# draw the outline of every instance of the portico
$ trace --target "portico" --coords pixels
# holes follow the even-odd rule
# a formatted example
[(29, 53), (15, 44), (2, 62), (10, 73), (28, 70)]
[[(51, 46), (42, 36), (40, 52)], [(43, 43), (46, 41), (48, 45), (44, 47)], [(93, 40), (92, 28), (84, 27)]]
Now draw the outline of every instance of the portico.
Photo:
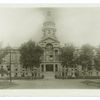
[(41, 63), (40, 68), (42, 73), (43, 72), (55, 72), (59, 71), (60, 64), (58, 63)]

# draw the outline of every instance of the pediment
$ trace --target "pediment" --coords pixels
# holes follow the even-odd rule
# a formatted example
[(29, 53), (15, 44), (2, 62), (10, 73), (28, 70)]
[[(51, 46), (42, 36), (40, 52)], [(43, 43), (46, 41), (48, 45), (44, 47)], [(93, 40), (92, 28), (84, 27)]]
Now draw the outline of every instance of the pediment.
[(56, 39), (48, 37), (48, 38), (43, 39), (39, 42), (44, 43), (46, 42), (47, 43), (58, 43), (60, 42)]

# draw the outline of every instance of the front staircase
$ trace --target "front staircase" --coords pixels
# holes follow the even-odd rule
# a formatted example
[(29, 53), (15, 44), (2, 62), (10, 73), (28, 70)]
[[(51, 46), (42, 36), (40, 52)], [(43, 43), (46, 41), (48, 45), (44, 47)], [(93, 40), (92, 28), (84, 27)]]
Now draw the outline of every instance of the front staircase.
[(47, 80), (51, 79), (55, 79), (55, 73), (53, 72), (45, 72), (44, 75), (44, 79), (49, 79)]

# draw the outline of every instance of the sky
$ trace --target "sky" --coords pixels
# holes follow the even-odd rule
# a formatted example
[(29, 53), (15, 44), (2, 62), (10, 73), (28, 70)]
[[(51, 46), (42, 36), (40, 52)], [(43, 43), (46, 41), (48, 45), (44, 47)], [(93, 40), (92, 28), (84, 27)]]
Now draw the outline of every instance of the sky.
[(62, 7), (50, 8), (32, 7), (0, 7), (0, 44), (3, 46), (7, 46), (9, 45), (13, 47), (19, 47), (22, 43), (26, 42), (31, 39), (37, 42), (39, 42), (41, 39), (43, 35), (42, 28), (43, 24), (46, 20), (46, 14), (48, 10), (51, 10), (52, 14), (52, 21), (53, 19), (56, 24), (56, 26), (57, 32), (56, 30), (56, 35), (58, 39), (61, 43), (62, 44), (68, 43), (72, 43), (77, 46), (80, 46), (87, 43), (93, 45), (93, 46), (97, 46), (100, 45), (100, 7)]

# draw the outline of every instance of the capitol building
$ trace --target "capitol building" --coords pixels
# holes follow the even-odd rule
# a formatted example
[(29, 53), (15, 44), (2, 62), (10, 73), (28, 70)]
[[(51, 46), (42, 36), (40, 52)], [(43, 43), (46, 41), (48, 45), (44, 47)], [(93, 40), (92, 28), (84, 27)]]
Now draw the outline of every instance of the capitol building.
[[(56, 25), (54, 21), (52, 19), (51, 13), (49, 10), (47, 13), (47, 18), (43, 24), (42, 29), (42, 33), (40, 33), (44, 36), (40, 38), (42, 39), (38, 42), (38, 44), (43, 50), (44, 51), (42, 56), (41, 57), (41, 62), (39, 68), (35, 69), (33, 67), (32, 71), (29, 67), (25, 67), (21, 65), (20, 60), (20, 52), (18, 48), (14, 48), (10, 50), (12, 51), (8, 53), (3, 59), (3, 61), (0, 66), (1, 69), (5, 69), (8, 73), (6, 74), (2, 73), (0, 74), (0, 78), (7, 77), (9, 77), (10, 70), (11, 72), (11, 77), (25, 77), (32, 76), (31, 72), (35, 73), (33, 72), (37, 71), (37, 77), (42, 76), (40, 75), (44, 75), (44, 77), (54, 77), (55, 75), (55, 73), (60, 72), (64, 69), (63, 68), (61, 64), (60, 58), (59, 57), (61, 48), (60, 43), (56, 36)], [(77, 66), (79, 72), (82, 73), (82, 69), (81, 66)], [(74, 72), (74, 69), (71, 69), (69, 70), (73, 70), (69, 72)], [(11, 71), (9, 67), (9, 66), (11, 65)], [(95, 73), (94, 75), (96, 75)]]

